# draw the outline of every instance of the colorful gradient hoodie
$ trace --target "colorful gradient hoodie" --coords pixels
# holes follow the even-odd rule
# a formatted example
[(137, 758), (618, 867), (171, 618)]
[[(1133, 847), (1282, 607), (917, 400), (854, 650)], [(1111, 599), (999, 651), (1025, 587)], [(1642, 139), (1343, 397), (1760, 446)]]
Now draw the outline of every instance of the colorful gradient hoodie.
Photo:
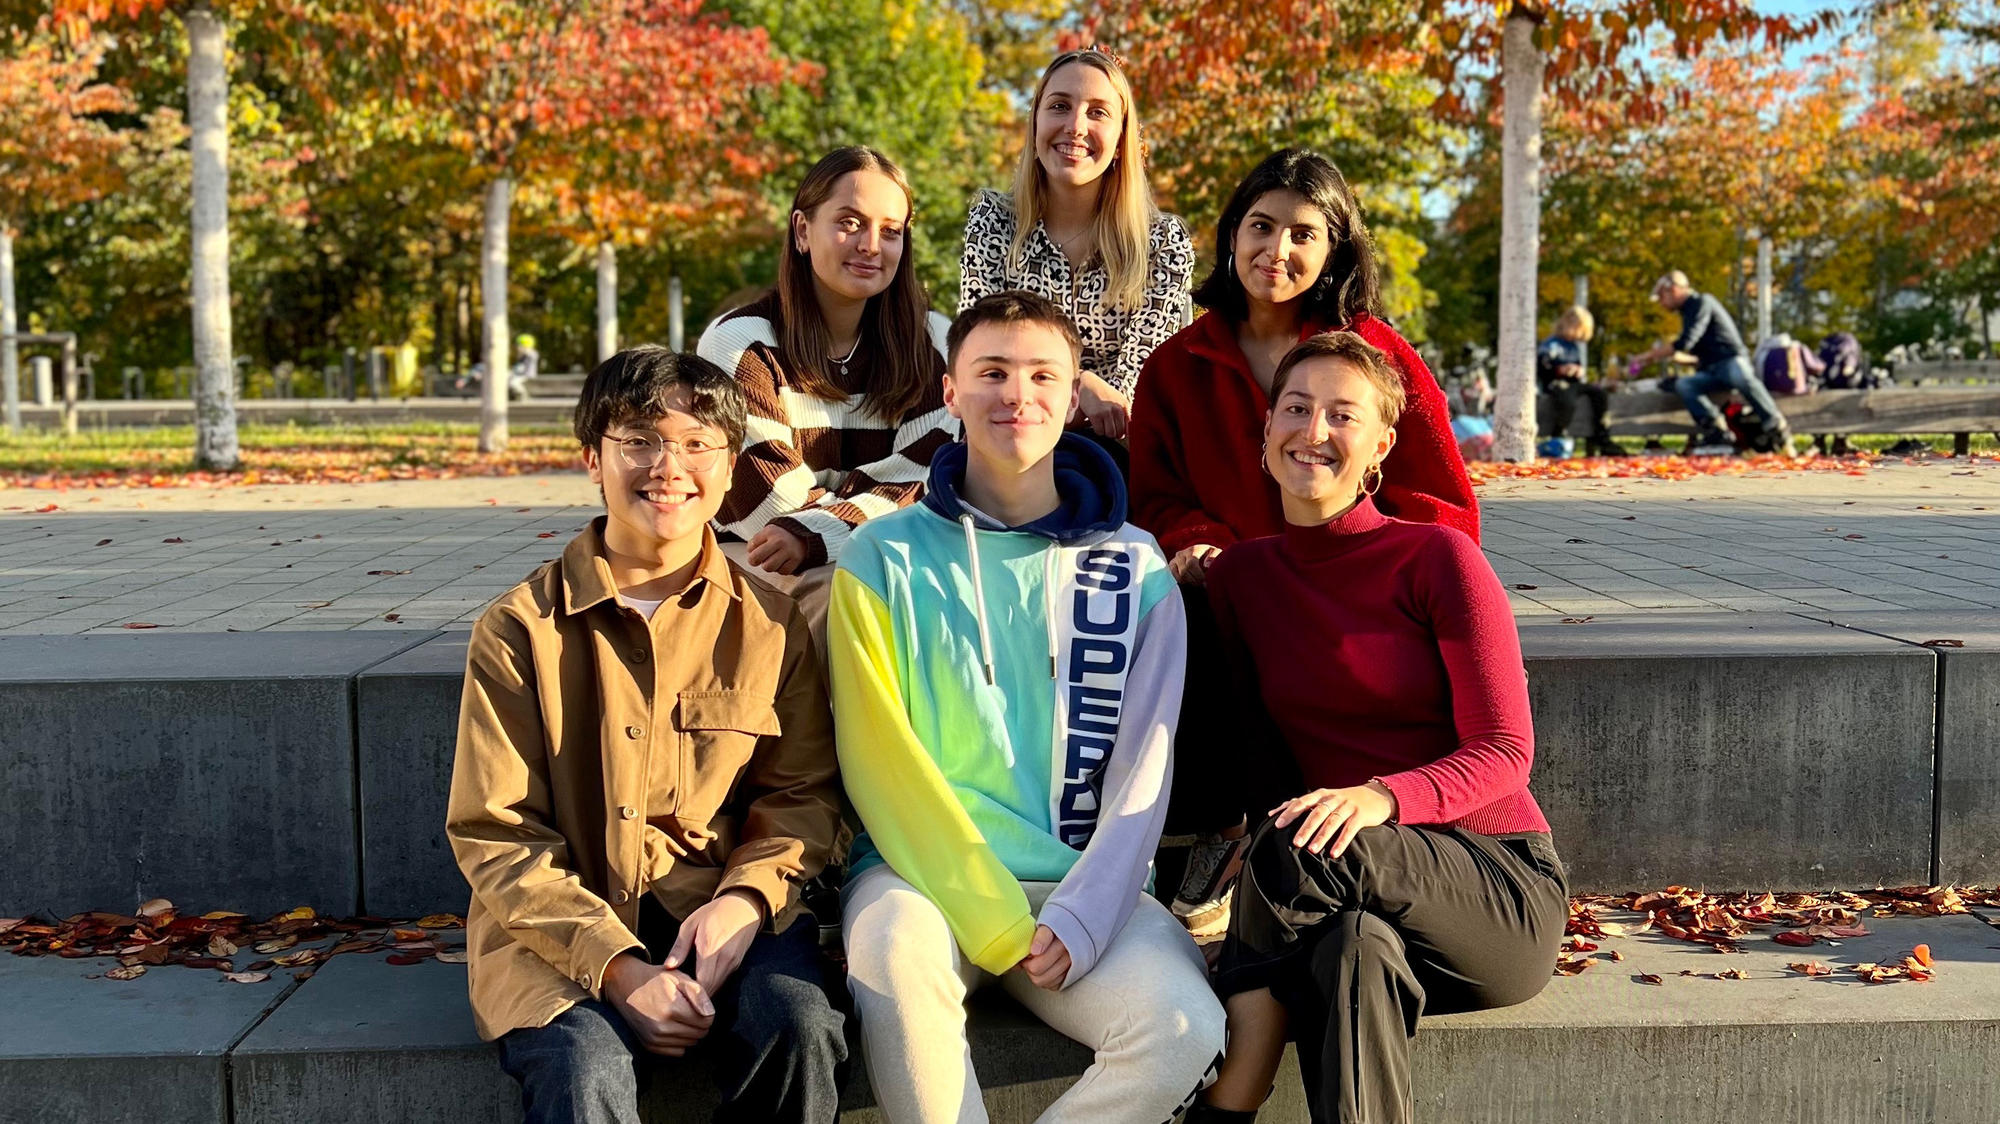
[[(959, 443), (935, 453), (923, 501), (859, 526), (843, 552), (833, 584), (828, 641), (838, 750), (845, 786), (864, 827), (851, 854), (852, 875), (884, 862), (940, 907), (967, 959), (997, 975), (1026, 956), (1037, 920), (1064, 942), (1073, 962), (1064, 986), (1086, 976), (1129, 917), (1145, 887), (1164, 818), (1185, 658), (1186, 620), (1178, 591), (1154, 538), (1126, 522), (1123, 483), (1109, 455), (1084, 438), (1065, 434), (1055, 453), (1060, 509), (1032, 523), (1008, 528), (959, 500), (968, 451)], [(1020, 881), (1059, 881), (1038, 918), (1031, 914)]]

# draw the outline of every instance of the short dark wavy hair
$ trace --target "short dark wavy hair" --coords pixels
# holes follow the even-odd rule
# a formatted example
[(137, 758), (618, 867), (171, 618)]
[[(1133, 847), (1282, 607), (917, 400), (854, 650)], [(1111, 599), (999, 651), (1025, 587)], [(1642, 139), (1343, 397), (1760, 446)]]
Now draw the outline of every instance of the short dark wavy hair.
[(1022, 290), (1005, 290), (981, 298), (958, 315), (947, 332), (947, 369), (953, 373), (964, 341), (975, 328), (988, 323), (1022, 323), (1043, 325), (1055, 329), (1068, 344), (1073, 362), (1080, 362), (1082, 340), (1069, 316), (1056, 304), (1036, 294)]
[(1354, 195), (1335, 164), (1312, 150), (1292, 148), (1278, 151), (1260, 162), (1236, 187), (1218, 221), (1215, 238), (1215, 265), (1193, 293), (1194, 302), (1237, 323), (1247, 317), (1247, 295), (1231, 264), (1234, 234), (1257, 199), (1270, 191), (1289, 189), (1303, 196), (1323, 211), (1332, 247), (1321, 274), (1304, 298), (1306, 319), (1331, 326), (1346, 326), (1364, 314), (1380, 316), (1380, 293), (1377, 264), (1371, 238)]
[(687, 391), (687, 412), (705, 424), (715, 426), (725, 432), (731, 452), (740, 452), (745, 438), (747, 406), (745, 396), (737, 380), (710, 361), (691, 353), (677, 353), (658, 345), (642, 345), (619, 352), (598, 365), (585, 379), (573, 417), (573, 433), (585, 449), (596, 449), (608, 430), (615, 425), (649, 425), (665, 415), (677, 391)]

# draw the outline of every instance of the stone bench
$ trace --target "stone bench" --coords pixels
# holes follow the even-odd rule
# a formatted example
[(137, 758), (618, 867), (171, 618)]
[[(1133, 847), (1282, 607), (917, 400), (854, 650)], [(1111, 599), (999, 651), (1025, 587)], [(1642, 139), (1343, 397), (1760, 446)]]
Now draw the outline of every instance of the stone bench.
[[(1990, 1124), (2000, 1057), (2000, 929), (1976, 917), (1869, 919), (1872, 936), (1805, 951), (1754, 938), (1734, 957), (1650, 933), (1603, 942), (1626, 957), (1550, 983), (1541, 996), (1514, 1008), (1423, 1019), (1414, 1060), (1419, 1119), (1475, 1124), (1554, 1121), (1709, 1124), (1718, 1119), (1777, 1119), (1806, 1124), (1899, 1119), (1945, 1124)], [(167, 1120), (204, 1124), (372, 1124), (385, 1120), (519, 1120), (518, 1092), (471, 1029), (462, 968), (432, 961), (396, 968), (377, 957), (342, 956), (296, 986), (281, 971), (266, 983), (236, 986), (207, 971), (162, 967), (130, 982), (83, 979), (109, 962), (0, 957), (0, 992), (10, 1000), (0, 1035), (0, 1122)], [(988, 992), (975, 1001), (971, 1037), (988, 1109), (996, 1122), (1030, 1121), (1089, 1064), (1089, 1053)], [(1815, 980), (1787, 971), (1785, 964), (1810, 958), (1838, 966), (1897, 958), (1918, 943), (1930, 945), (1940, 977), (1931, 984), (1867, 985), (1845, 972)], [(705, 1121), (714, 1095), (691, 1069), (666, 1067), (647, 1094), (644, 1116), (652, 1122)], [(1285, 1123), (1307, 1119), (1294, 1057), (1289, 1056), (1261, 1120)], [(845, 1122), (878, 1121), (864, 1066), (857, 1057), (843, 1100)], [(1711, 977), (1723, 967), (1745, 972), (1740, 982)], [(1640, 972), (1661, 976), (1661, 987), (1638, 983)]]
[[(414, 916), (462, 907), (467, 895), (442, 837), (465, 634), (311, 633), (178, 634), (162, 632), (128, 636), (0, 637), (0, 782), (14, 799), (0, 841), (14, 859), (0, 889), (0, 916), (125, 907), (157, 895), (192, 906), (269, 913), (303, 903), (330, 913)], [(1521, 622), (1539, 745), (1532, 783), (1580, 890), (1625, 890), (1678, 882), (1720, 889), (1803, 889), (2000, 878), (2000, 701), (2000, 616), (1901, 614), (1848, 627), (1789, 613), (1723, 613)], [(1963, 638), (1964, 649), (1921, 647), (1931, 638)]]
[[(2000, 432), (2000, 386), (1952, 386), (1915, 388), (1893, 387), (1869, 390), (1824, 390), (1800, 396), (1778, 396), (1775, 401), (1795, 434), (1828, 435), (1953, 433), (1956, 456), (1967, 454), (1971, 432)], [(1610, 394), (1606, 420), (1608, 431), (1615, 436), (1693, 435), (1698, 431), (1678, 395), (1658, 392), (1618, 392)], [(1587, 430), (1586, 409), (1580, 403), (1569, 433), (1580, 438)], [(1550, 405), (1546, 394), (1537, 400), (1541, 428), (1546, 428)]]

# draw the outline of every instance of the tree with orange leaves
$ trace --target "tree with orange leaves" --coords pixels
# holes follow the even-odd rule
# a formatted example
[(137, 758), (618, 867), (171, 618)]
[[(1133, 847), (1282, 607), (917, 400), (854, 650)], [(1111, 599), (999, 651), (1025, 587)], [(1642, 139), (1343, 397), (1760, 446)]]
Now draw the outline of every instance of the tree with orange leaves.
[(13, 242), (23, 224), (35, 213), (91, 200), (117, 184), (117, 160), (127, 138), (103, 122), (102, 116), (131, 108), (125, 91), (97, 80), (103, 45), (91, 38), (67, 47), (50, 22), (44, 19), (31, 28), (14, 28), (0, 37), (0, 136), (0, 383), (4, 383), (5, 426), (8, 433), (17, 433), (21, 423)]
[(508, 235), (516, 183), (559, 172), (577, 142), (620, 153), (622, 137), (673, 138), (666, 151), (686, 154), (713, 137), (711, 123), (730, 119), (754, 88), (806, 76), (803, 68), (772, 57), (763, 31), (735, 26), (703, 10), (700, 0), (464, 0), (446, 5), (429, 0), (272, 0), (291, 9), (306, 74), (329, 114), (409, 141), (443, 144), (459, 152), (486, 193), (481, 258), (486, 377), (481, 412), (481, 449), (496, 452), (507, 443)]
[(1834, 13), (1795, 17), (1761, 15), (1747, 0), (1605, 0), (1412, 0), (1389, 7), (1360, 0), (1254, 2), (1250, 0), (1107, 0), (1080, 33), (1124, 51), (1143, 43), (1162, 46), (1134, 57), (1140, 88), (1173, 89), (1213, 101), (1212, 112), (1187, 115), (1197, 144), (1260, 135), (1271, 148), (1291, 142), (1284, 108), (1312, 95), (1324, 76), (1355, 68), (1412, 68), (1435, 83), (1437, 94), (1428, 111), (1442, 121), (1482, 120), (1496, 102), (1502, 107), (1502, 229), (1496, 453), (1505, 460), (1532, 460), (1535, 430), (1533, 366), (1541, 194), (1540, 150), (1544, 100), (1606, 118), (1654, 119), (1666, 112), (1645, 64), (1648, 46), (1663, 39), (1677, 54), (1694, 55), (1715, 41), (1760, 41), (1775, 50), (1834, 24)]

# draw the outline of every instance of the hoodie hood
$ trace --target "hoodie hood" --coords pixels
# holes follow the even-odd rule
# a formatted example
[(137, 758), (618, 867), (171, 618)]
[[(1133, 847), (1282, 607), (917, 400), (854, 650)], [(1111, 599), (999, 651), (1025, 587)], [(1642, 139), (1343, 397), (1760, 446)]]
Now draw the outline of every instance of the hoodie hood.
[(933, 512), (955, 523), (969, 516), (981, 530), (1003, 530), (1035, 535), (1062, 545), (1085, 545), (1109, 537), (1126, 523), (1127, 499), (1123, 478), (1111, 456), (1088, 437), (1066, 431), (1054, 451), (1058, 509), (1026, 525), (1007, 527), (966, 506), (960, 497), (970, 451), (962, 441), (939, 448), (932, 456), (926, 490), (921, 502)]

